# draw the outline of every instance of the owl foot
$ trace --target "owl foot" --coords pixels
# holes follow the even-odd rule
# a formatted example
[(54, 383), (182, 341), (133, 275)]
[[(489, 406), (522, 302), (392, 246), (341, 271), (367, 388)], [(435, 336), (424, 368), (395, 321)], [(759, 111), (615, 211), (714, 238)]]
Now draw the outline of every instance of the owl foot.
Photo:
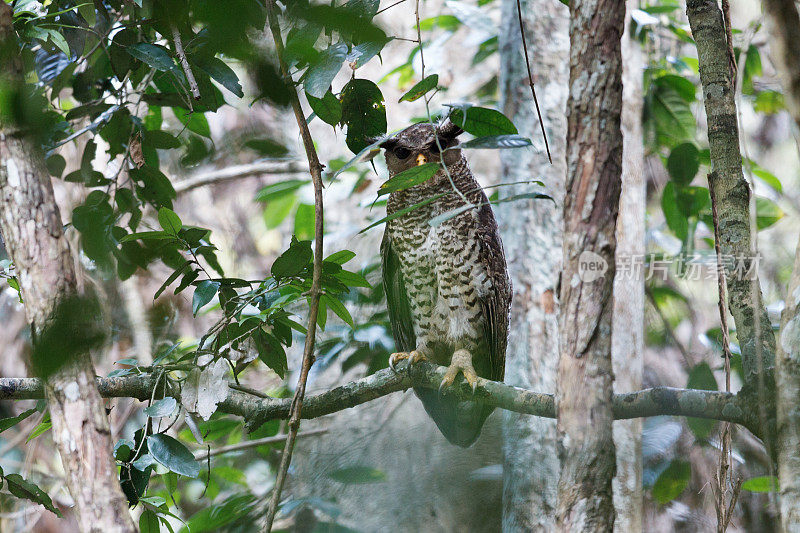
[(477, 387), (477, 375), (472, 364), (472, 355), (467, 349), (459, 349), (454, 352), (451, 359), (451, 363), (442, 379), (439, 389), (440, 394), (446, 386), (447, 387), (453, 384), (455, 379), (459, 373), (462, 373), (467, 381), (471, 386), (474, 395)]
[(391, 354), (389, 360), (389, 365), (392, 370), (396, 372), (396, 366), (400, 361), (408, 359), (410, 366), (418, 362), (424, 361), (428, 360), (427, 359), (424, 354), (416, 350), (409, 352), (399, 352)]

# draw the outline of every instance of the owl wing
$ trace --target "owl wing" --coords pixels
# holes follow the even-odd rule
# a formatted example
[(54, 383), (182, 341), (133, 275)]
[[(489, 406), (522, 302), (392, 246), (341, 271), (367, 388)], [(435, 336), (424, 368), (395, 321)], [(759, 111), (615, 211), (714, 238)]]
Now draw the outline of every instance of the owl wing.
[(416, 349), (416, 337), (414, 333), (412, 315), (403, 277), (400, 267), (400, 261), (392, 246), (391, 240), (388, 231), (385, 231), (381, 247), (383, 279), (384, 288), (386, 295), (390, 321), (397, 350), (408, 352)]
[(505, 357), (507, 345), (511, 299), (511, 285), (497, 225), (487, 198), (481, 193), (483, 197), (478, 212), (479, 261), (485, 266), (487, 274), (492, 283), (490, 291), (479, 300), (484, 318), (484, 335), (488, 349), (490, 376), (485, 376), (491, 380), (502, 381), (504, 377)]

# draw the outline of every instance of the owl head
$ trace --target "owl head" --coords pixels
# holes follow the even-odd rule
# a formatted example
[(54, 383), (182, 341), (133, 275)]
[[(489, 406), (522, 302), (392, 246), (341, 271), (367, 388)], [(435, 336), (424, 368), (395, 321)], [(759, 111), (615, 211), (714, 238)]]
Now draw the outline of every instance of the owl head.
[(386, 163), (391, 176), (410, 168), (430, 162), (438, 162), (443, 161), (448, 167), (461, 158), (461, 150), (457, 148), (457, 136), (463, 133), (462, 129), (447, 119), (435, 126), (429, 123), (419, 123), (408, 127), (383, 141), (379, 146), (385, 150)]

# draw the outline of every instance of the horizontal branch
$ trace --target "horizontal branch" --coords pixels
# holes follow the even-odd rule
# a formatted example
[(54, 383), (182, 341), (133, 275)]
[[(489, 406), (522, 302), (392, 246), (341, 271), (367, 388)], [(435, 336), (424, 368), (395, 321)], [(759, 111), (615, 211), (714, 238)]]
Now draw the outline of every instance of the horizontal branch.
[[(756, 434), (757, 420), (742, 399), (735, 394), (714, 391), (657, 387), (634, 392), (614, 395), (613, 408), (615, 420), (665, 415), (685, 416), (733, 422), (745, 426)], [(307, 396), (301, 416), (306, 419), (316, 418), (362, 404), (386, 395), (413, 387), (438, 389), (446, 369), (423, 361), (408, 369), (407, 364), (400, 364), (397, 372), (387, 369), (318, 394)], [(516, 412), (555, 419), (556, 409), (554, 396), (480, 378), (474, 396), (469, 385), (462, 380), (445, 392), (464, 399), (479, 398), (488, 405)], [(292, 398), (260, 398), (231, 388), (227, 398), (217, 406), (220, 411), (244, 417), (251, 429), (269, 420), (288, 418)], [(97, 378), (98, 389), (103, 397), (129, 397), (145, 401), (151, 397), (155, 379), (149, 375), (107, 378)], [(0, 378), (0, 400), (38, 399), (45, 397), (41, 381), (36, 378)], [(179, 398), (179, 390), (170, 390), (167, 394)]]
[(296, 161), (288, 160), (286, 161), (261, 161), (253, 163), (232, 166), (225, 168), (197, 174), (177, 182), (173, 184), (174, 190), (179, 194), (210, 184), (221, 183), (258, 175), (268, 175), (308, 173), (308, 167)]

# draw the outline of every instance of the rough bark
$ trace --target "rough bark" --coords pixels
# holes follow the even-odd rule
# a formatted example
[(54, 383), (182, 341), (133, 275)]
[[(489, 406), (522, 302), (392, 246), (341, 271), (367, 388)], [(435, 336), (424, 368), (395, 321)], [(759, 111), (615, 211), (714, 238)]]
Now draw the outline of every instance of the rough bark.
[[(620, 123), (622, 96), (621, 36), (623, 31), (625, 8), (624, 0), (581, 0), (570, 2), (570, 79), (567, 109), (567, 178), (564, 218), (563, 268), (561, 283), (561, 337), (557, 395), (558, 417), (558, 447), (561, 469), (558, 491), (557, 526), (562, 531), (611, 531), (614, 521), (612, 485), (615, 469), (615, 450), (613, 438), (611, 335), (612, 323), (612, 290), (615, 267), (615, 230), (621, 184), (622, 138)], [(581, 263), (606, 264), (607, 270), (598, 277), (580, 274)]]
[[(745, 264), (749, 266), (752, 250), (749, 203), (751, 191), (743, 173), (740, 149), (734, 86), (732, 81), (725, 27), (722, 14), (715, 0), (687, 0), (687, 14), (698, 51), (700, 75), (708, 124), (708, 136), (713, 173), (708, 177), (718, 207), (721, 238), (720, 247), (724, 256), (746, 259)], [(772, 370), (774, 366), (775, 340), (770, 321), (763, 303), (756, 308), (757, 303), (763, 302), (757, 271), (751, 277), (733, 275), (734, 261), (726, 261), (729, 309), (734, 319), (741, 350), (746, 385), (755, 390), (759, 383), (759, 370), (763, 368), (763, 382), (768, 390), (772, 390)], [(760, 321), (760, 339), (756, 339), (756, 316)], [(751, 282), (755, 285), (756, 303), (752, 297)], [(757, 361), (759, 351), (763, 360)], [(757, 351), (756, 344), (760, 343), (761, 349)]]
[[(785, 307), (782, 318), (776, 357), (775, 371), (777, 414), (777, 460), (780, 495), (779, 503), (783, 530), (788, 533), (800, 532), (800, 407), (797, 402), (800, 397), (800, 243), (798, 243), (793, 272), (787, 292)], [(778, 66), (784, 89), (785, 100), (796, 124), (800, 129), (800, 15), (793, 0), (764, 0), (765, 11), (769, 15), (772, 56)]]
[[(46, 328), (53, 312), (61, 302), (84, 291), (75, 269), (48, 173), (39, 150), (10, 124), (0, 124), (0, 227), (7, 251), (14, 262), (28, 319), (34, 338)], [(59, 452), (66, 475), (66, 484), (75, 502), (80, 531), (136, 532), (124, 495), (118, 482), (109, 425), (102, 400), (95, 385), (95, 374), (89, 352), (75, 354), (48, 378), (45, 389), (52, 423), (52, 437)], [(16, 51), (11, 23), (11, 6), (4, 3), (0, 5), (0, 41), (6, 54)], [(0, 72), (11, 83), (19, 83), (19, 65), (13, 60), (6, 60)]]
[[(502, 181), (509, 183), (540, 178), (546, 185), (546, 191), (555, 201), (501, 204), (496, 207), (514, 290), (509, 343), (506, 355), (506, 382), (520, 387), (546, 391), (555, 391), (558, 360), (558, 310), (556, 290), (561, 263), (561, 217), (566, 171), (565, 150), (569, 39), (568, 34), (569, 10), (563, 4), (545, 0), (522, 0), (521, 5), (535, 82), (541, 94), (540, 105), (553, 157), (552, 166), (548, 161), (528, 83), (528, 78), (522, 46), (516, 0), (504, 0), (499, 38), (501, 96), (505, 113), (534, 144), (534, 149), (501, 151)], [(505, 412), (503, 418), (503, 530), (508, 532), (523, 531), (550, 531), (554, 524), (558, 475), (558, 460), (555, 447), (555, 424), (553, 420)], [(510, 195), (531, 191), (531, 185), (510, 186), (504, 194)]]
[(777, 438), (778, 476), (780, 487), (780, 503), (781, 523), (785, 532), (789, 533), (800, 532), (800, 406), (797, 401), (800, 396), (800, 242), (797, 248), (793, 272), (787, 293), (786, 306), (783, 313), (776, 360), (777, 412)]
[[(640, 46), (630, 36), (629, 31), (631, 18), (629, 14), (626, 18), (626, 30), (622, 38), (623, 79), (622, 127), (623, 139), (622, 182), (617, 229), (617, 264), (630, 263), (645, 255), (645, 225), (646, 189), (643, 175), (644, 153), (641, 118), (642, 110), (642, 85), (643, 61)], [(615, 379), (614, 386), (616, 393), (639, 390), (642, 386), (644, 318), (644, 278), (627, 272), (615, 275), (612, 347), (612, 360)], [(641, 436), (643, 421), (636, 419), (615, 423), (613, 430), (617, 456), (616, 460), (617, 470), (613, 483), (614, 503), (616, 511), (615, 530), (619, 532), (636, 533), (642, 531), (643, 519)], [(638, 0), (627, 0), (630, 10), (638, 7)]]

